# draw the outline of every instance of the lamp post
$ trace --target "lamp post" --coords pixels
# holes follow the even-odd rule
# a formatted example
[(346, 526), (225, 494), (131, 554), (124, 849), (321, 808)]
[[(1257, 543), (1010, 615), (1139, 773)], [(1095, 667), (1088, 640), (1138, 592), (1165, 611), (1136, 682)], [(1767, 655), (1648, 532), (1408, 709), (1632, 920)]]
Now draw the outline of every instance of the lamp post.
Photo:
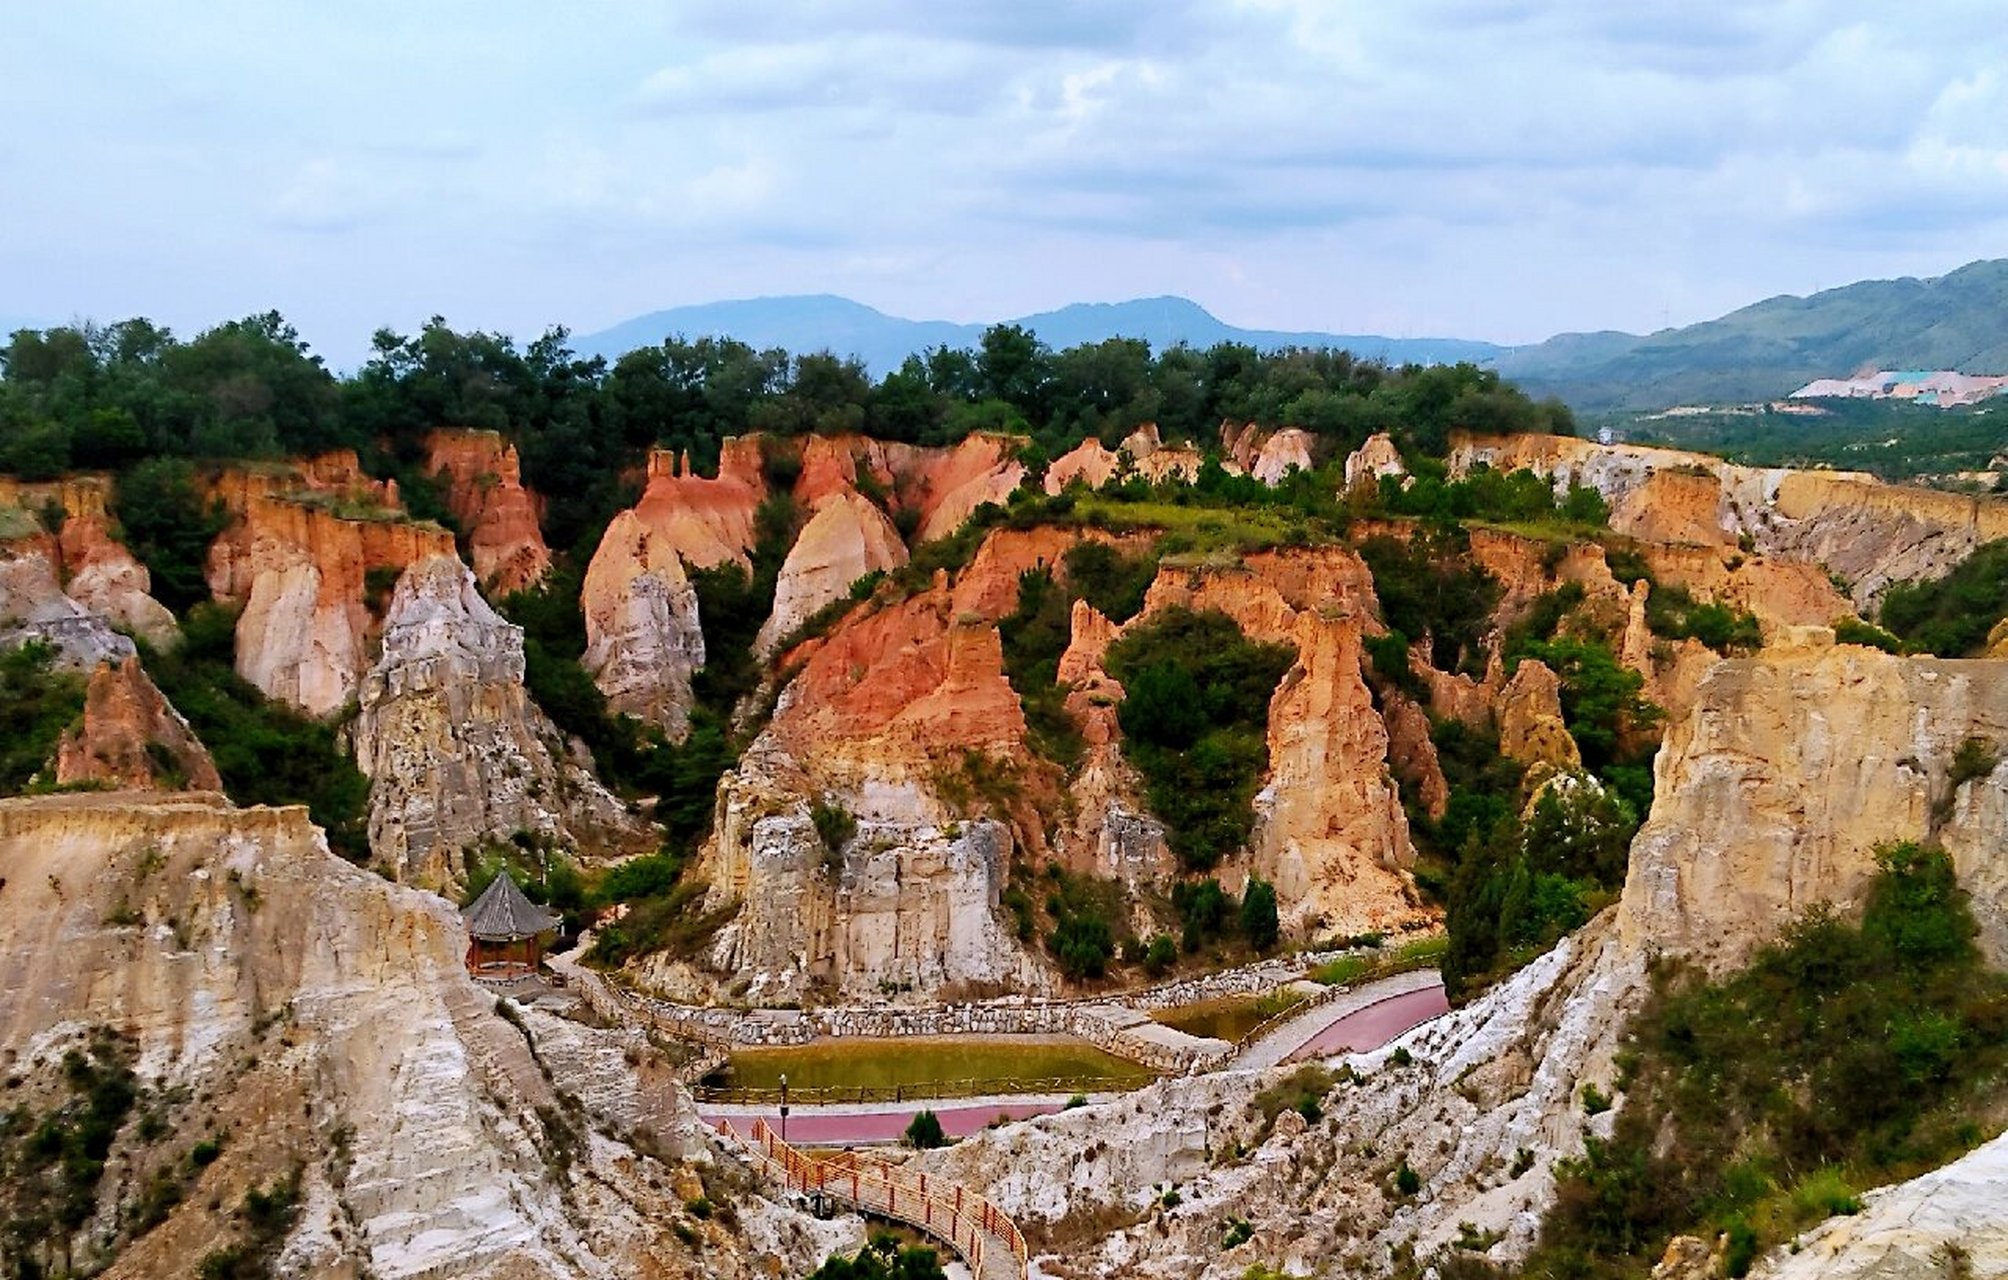
[(789, 1106), (787, 1101), (788, 1093), (788, 1084), (787, 1077), (784, 1073), (779, 1076), (780, 1100), (779, 1114), (780, 1120), (780, 1137), (782, 1142), (786, 1144), (786, 1129)]

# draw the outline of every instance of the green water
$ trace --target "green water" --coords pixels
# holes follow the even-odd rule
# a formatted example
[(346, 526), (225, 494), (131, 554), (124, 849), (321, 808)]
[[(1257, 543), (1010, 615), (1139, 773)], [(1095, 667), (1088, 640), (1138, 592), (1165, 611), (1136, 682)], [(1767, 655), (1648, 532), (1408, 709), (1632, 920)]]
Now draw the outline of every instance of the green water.
[(1228, 997), (1152, 1011), (1153, 1020), (1190, 1035), (1236, 1042), (1276, 1013), (1297, 1003), (1299, 997), (1273, 995), (1258, 997)]
[(785, 1048), (736, 1050), (726, 1068), (705, 1083), (739, 1089), (776, 1090), (781, 1074), (787, 1075), (791, 1095), (804, 1097), (809, 1091), (859, 1089), (884, 1090), (958, 1084), (975, 1081), (1068, 1081), (1069, 1091), (1136, 1087), (1155, 1078), (1146, 1067), (1109, 1054), (1085, 1042), (1048, 1038), (987, 1037), (980, 1039), (843, 1039)]

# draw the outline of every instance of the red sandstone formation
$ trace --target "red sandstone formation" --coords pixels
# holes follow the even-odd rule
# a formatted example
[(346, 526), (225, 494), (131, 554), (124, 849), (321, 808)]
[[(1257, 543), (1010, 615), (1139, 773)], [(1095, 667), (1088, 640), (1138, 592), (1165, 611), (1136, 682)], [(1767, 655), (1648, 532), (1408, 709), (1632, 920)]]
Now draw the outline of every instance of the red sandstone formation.
[(443, 427), (427, 435), (427, 473), (445, 483), (447, 503), (466, 535), (474, 573), (485, 589), (497, 598), (537, 585), (550, 565), (550, 553), (541, 533), (537, 500), (522, 486), (518, 453), (498, 432)]
[(222, 790), (222, 782), (207, 750), (142, 669), (137, 657), (126, 657), (122, 662), (101, 664), (90, 677), (82, 720), (64, 735), (57, 752), (55, 781), (60, 784), (99, 783), (121, 790)]

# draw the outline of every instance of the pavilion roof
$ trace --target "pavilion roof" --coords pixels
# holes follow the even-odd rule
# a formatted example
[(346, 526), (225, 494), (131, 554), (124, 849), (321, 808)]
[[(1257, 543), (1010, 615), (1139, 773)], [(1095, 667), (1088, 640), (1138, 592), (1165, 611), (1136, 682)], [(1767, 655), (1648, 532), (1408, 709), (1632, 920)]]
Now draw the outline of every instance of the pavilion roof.
[(530, 937), (559, 927), (559, 917), (530, 902), (506, 871), (496, 875), (486, 890), (468, 907), (463, 910), (463, 918), (470, 937), (484, 941), (514, 941)]

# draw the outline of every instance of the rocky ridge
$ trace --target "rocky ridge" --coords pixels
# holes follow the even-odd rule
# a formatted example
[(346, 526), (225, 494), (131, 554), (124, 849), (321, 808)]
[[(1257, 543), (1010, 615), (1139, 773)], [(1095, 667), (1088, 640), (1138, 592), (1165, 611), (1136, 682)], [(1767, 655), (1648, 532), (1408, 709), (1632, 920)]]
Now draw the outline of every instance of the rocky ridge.
[(524, 685), (523, 630), (503, 620), (478, 594), (471, 571), (456, 557), (441, 554), (415, 563), (400, 578), (385, 616), (380, 657), (363, 679), (352, 737), (358, 765), (371, 780), (368, 837), (375, 859), (399, 879), (438, 888), (460, 879), (462, 849), (526, 831), (556, 837), (590, 857), (648, 846), (645, 827), (571, 756), (561, 736), (531, 701)]
[(468, 553), (476, 576), (486, 589), (499, 597), (537, 585), (550, 567), (550, 553), (540, 529), (538, 503), (522, 484), (518, 451), (497, 432), (442, 428), (427, 436), (426, 472), (444, 484), (447, 502), (466, 537)]
[[(198, 1136), (215, 1135), (221, 1148), (159, 1225), (124, 1246), (104, 1275), (135, 1278), (178, 1272), (239, 1236), (234, 1210), (250, 1187), (268, 1187), (298, 1171), (300, 1216), (274, 1260), (286, 1274), (463, 1277), (753, 1276), (806, 1270), (857, 1228), (821, 1225), (751, 1194), (738, 1195), (739, 1229), (699, 1221), (674, 1231), (717, 1167), (718, 1149), (643, 1039), (528, 1012), (512, 1027), (463, 972), (459, 923), (439, 899), (389, 884), (331, 855), (301, 809), (234, 809), (219, 797), (100, 794), (0, 801), (0, 951), (12, 977), (0, 995), (0, 1045), (25, 1101), (93, 1026), (130, 1036), (140, 1081), (159, 1093), (165, 1137), (119, 1135), (106, 1184), (136, 1186), (159, 1171), (174, 1177)], [(108, 1203), (79, 1238), (80, 1261), (117, 1222)]]

